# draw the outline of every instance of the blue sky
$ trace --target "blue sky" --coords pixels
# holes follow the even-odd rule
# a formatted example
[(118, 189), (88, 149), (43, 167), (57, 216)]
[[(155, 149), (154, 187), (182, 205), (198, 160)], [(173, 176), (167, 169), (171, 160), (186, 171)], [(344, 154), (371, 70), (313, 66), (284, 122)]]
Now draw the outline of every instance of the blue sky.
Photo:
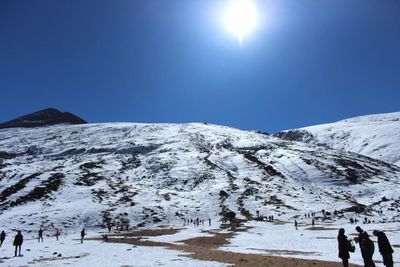
[(304, 0), (256, 1), (260, 18), (259, 26), (239, 47), (235, 38), (221, 24), (221, 15), (229, 1), (203, 0), (167, 0), (95, 1), (79, 0), (37, 1), (1, 0), (0, 8), (0, 122), (44, 108), (52, 107), (71, 112), (91, 122), (129, 121), (134, 122), (207, 122), (232, 126), (244, 129), (256, 129), (270, 132), (333, 121), (349, 117), (366, 114), (400, 111), (400, 0), (328, 0), (324, 1)]

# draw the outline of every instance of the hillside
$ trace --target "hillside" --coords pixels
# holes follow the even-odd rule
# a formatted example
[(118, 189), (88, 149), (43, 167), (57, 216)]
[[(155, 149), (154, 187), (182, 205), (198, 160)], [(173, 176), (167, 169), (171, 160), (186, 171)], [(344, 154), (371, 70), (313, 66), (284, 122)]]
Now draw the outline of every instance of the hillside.
[[(142, 226), (181, 223), (184, 218), (198, 218), (218, 220), (230, 211), (235, 212), (240, 219), (254, 220), (257, 211), (266, 216), (273, 215), (277, 218), (289, 219), (305, 213), (324, 209), (330, 211), (337, 210), (340, 218), (347, 218), (354, 215), (354, 211), (364, 213), (377, 221), (399, 221), (399, 195), (396, 189), (399, 185), (400, 170), (397, 166), (351, 152), (297, 142), (286, 141), (271, 136), (220, 126), (197, 123), (191, 124), (154, 124), (109, 123), (105, 124), (59, 125), (51, 127), (7, 129), (0, 130), (0, 227), (7, 225), (28, 230), (53, 224), (74, 230), (78, 226), (95, 227), (103, 225), (110, 218), (115, 221), (129, 221), (132, 226)], [(377, 212), (384, 209), (384, 216)]]
[(395, 164), (400, 166), (400, 112), (392, 113), (372, 115), (357, 117), (336, 122), (280, 132), (276, 136), (287, 140), (304, 142), (331, 147), (337, 149), (341, 149), (357, 153)]

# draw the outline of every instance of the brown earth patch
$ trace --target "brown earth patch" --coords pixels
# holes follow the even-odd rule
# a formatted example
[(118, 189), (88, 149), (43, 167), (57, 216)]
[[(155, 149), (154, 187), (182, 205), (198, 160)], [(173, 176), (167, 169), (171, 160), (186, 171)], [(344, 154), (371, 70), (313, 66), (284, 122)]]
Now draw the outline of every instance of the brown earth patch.
[(90, 255), (89, 253), (85, 253), (78, 256), (59, 257), (53, 257), (41, 258), (27, 263), (30, 264), (34, 264), (39, 262), (52, 261), (62, 260), (73, 259), (77, 259), (85, 257)]
[[(220, 247), (229, 243), (228, 239), (233, 237), (235, 232), (224, 233), (208, 232), (214, 234), (214, 236), (206, 237), (198, 237), (180, 241), (183, 245), (179, 245), (162, 242), (156, 242), (142, 239), (138, 233), (142, 231), (138, 231), (124, 236), (135, 236), (132, 238), (123, 238), (111, 237), (108, 242), (115, 243), (125, 243), (140, 246), (157, 246), (189, 253), (181, 256), (189, 257), (189, 258), (207, 261), (213, 261), (231, 264), (234, 266), (245, 267), (298, 267), (340, 267), (343, 265), (338, 262), (328, 262), (316, 260), (308, 260), (285, 257), (254, 254), (239, 253), (216, 250)], [(293, 255), (300, 255), (298, 253), (305, 253), (300, 251), (280, 250), (282, 251), (266, 250), (264, 252), (275, 253), (279, 253)], [(157, 234), (152, 234), (151, 231), (157, 231), (158, 233), (165, 234), (164, 230), (173, 230), (175, 229), (158, 229), (156, 230), (141, 230), (148, 236), (157, 236)], [(93, 238), (90, 240), (102, 240), (99, 238)], [(349, 265), (352, 267), (361, 267), (358, 265)], [(175, 233), (181, 229), (176, 229)]]
[(339, 228), (333, 228), (325, 227), (319, 226), (321, 227), (312, 227), (304, 228), (304, 230), (317, 231), (328, 231), (335, 230), (339, 230)]
[(154, 236), (171, 235), (177, 233), (182, 229), (180, 228), (158, 228), (156, 229), (146, 229), (134, 231), (117, 233), (108, 235), (111, 237), (114, 236), (116, 237), (119, 236), (133, 237), (148, 236)]

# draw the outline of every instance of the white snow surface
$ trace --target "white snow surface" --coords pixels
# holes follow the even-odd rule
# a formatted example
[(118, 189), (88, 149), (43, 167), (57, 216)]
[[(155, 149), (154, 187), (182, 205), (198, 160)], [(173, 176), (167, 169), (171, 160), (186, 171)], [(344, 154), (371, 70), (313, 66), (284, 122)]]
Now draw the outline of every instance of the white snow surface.
[[(85, 241), (81, 244), (79, 240), (79, 235), (62, 235), (57, 242), (55, 237), (45, 237), (43, 243), (39, 243), (33, 236), (25, 239), (22, 248), (22, 257), (14, 257), (14, 248), (11, 242), (12, 237), (6, 238), (6, 241), (0, 249), (0, 265), (9, 267), (30, 266), (74, 266), (78, 267), (97, 266), (117, 267), (126, 266), (137, 267), (160, 266), (202, 267), (221, 267), (230, 265), (217, 262), (196, 260), (182, 256), (189, 253), (169, 249), (162, 247), (153, 247), (137, 246), (126, 244), (106, 243), (98, 241)], [(57, 257), (59, 253), (62, 257)]]
[[(265, 135), (222, 126), (201, 123), (175, 124), (104, 123), (106, 124), (64, 125), (30, 129), (16, 128), (0, 130), (0, 229), (35, 231), (41, 226), (48, 230), (58, 226), (66, 233), (76, 232), (81, 227), (97, 229), (104, 226), (109, 217), (114, 223), (127, 222), (132, 226), (181, 225), (184, 219), (193, 218), (220, 220), (222, 215), (229, 211), (235, 212), (238, 218), (250, 220), (255, 217), (257, 211), (264, 216), (273, 215), (282, 219), (289, 219), (306, 212), (343, 210), (342, 218), (349, 218), (354, 213), (345, 209), (358, 207), (373, 220), (384, 222), (399, 221), (400, 198), (399, 194), (400, 170), (398, 166), (346, 151), (297, 142), (292, 142)], [(227, 192), (227, 196), (220, 196), (221, 191)]]
[[(54, 236), (46, 236), (43, 243), (38, 243), (34, 235), (25, 233), (25, 239), (22, 249), (23, 257), (13, 257), (15, 251), (11, 244), (13, 232), (9, 234), (0, 250), (0, 263), (4, 266), (63, 266), (67, 265), (76, 266), (206, 266), (230, 266), (229, 264), (211, 261), (195, 260), (188, 257), (188, 253), (162, 247), (150, 247), (86, 240), (81, 244), (79, 240), (79, 234), (73, 234), (61, 235), (58, 242)], [(310, 219), (298, 218), (299, 226), (297, 231), (292, 222), (272, 222), (250, 221), (244, 224), (247, 230), (235, 232), (234, 238), (229, 239), (229, 244), (218, 248), (221, 250), (237, 253), (256, 254), (304, 259), (315, 259), (325, 261), (339, 262), (337, 246), (337, 234), (339, 228), (344, 228), (349, 239), (356, 237), (355, 224), (350, 224), (342, 220), (331, 223), (327, 223), (317, 220), (314, 230), (311, 230)], [(379, 224), (375, 223), (361, 225), (370, 235), (375, 244), (374, 260), (378, 267), (382, 266), (382, 259), (378, 249), (376, 237), (371, 234), (374, 229), (385, 231), (394, 250), (394, 259), (395, 265), (400, 264), (400, 223)], [(155, 236), (144, 238), (146, 240), (182, 245), (180, 241), (203, 236), (210, 236), (218, 232), (227, 232), (231, 230), (219, 230), (214, 223), (212, 227), (195, 227), (188, 225), (179, 227), (180, 231), (174, 234)], [(357, 243), (355, 253), (351, 253), (350, 263), (362, 265), (363, 261)], [(99, 236), (99, 233), (89, 232), (89, 237)], [(358, 217), (361, 221), (363, 217)]]
[(392, 163), (400, 166), (400, 112), (362, 116), (343, 120), (333, 123), (312, 126), (298, 129), (301, 131), (306, 131), (314, 137), (303, 141), (310, 142), (316, 144), (326, 145), (338, 149), (343, 149)]
[[(339, 228), (344, 228), (348, 239), (353, 241), (356, 247), (355, 253), (350, 253), (350, 263), (363, 265), (363, 260), (361, 256), (359, 245), (353, 240), (358, 234), (355, 229), (356, 225), (342, 222), (328, 223), (317, 222), (315, 227), (322, 227), (326, 230), (310, 230), (311, 226), (310, 218), (305, 220), (300, 219), (298, 230), (295, 230), (293, 223), (279, 224), (264, 222), (249, 222), (245, 225), (249, 227), (248, 231), (239, 232), (230, 240), (230, 244), (220, 248), (222, 250), (241, 253), (248, 253), (277, 256), (328, 261), (341, 262), (338, 256), (338, 246), (337, 237)], [(399, 246), (400, 242), (400, 223), (378, 224), (372, 223), (360, 225), (363, 230), (367, 231), (371, 239), (375, 244), (375, 251), (373, 259), (377, 264), (377, 266), (383, 266), (377, 243), (377, 238), (371, 234), (373, 230), (380, 230), (385, 232), (393, 248), (394, 251), (393, 258), (396, 265), (400, 263), (400, 250)]]

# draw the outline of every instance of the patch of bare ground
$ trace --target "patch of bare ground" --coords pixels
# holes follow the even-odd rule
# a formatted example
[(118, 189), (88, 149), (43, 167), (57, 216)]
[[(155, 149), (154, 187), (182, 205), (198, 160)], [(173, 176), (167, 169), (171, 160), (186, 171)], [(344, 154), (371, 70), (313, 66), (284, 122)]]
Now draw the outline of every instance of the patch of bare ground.
[[(141, 232), (146, 234), (146, 236), (154, 236), (168, 234), (172, 234), (177, 232), (181, 229), (156, 229), (158, 230), (143, 230), (130, 233), (125, 235), (133, 238), (119, 238), (115, 236), (110, 238), (108, 242), (115, 243), (125, 243), (140, 246), (156, 246), (186, 252), (183, 256), (198, 260), (213, 261), (230, 264), (241, 267), (298, 267), (339, 267), (343, 265), (338, 262), (330, 262), (314, 260), (308, 260), (277, 256), (272, 256), (256, 254), (237, 253), (218, 250), (218, 248), (229, 243), (229, 239), (233, 237), (234, 232), (222, 233), (207, 231), (215, 235), (204, 237), (198, 237), (179, 241), (185, 245), (180, 245), (162, 242), (156, 242), (142, 239), (139, 233)], [(304, 252), (297, 251), (283, 250), (276, 251), (272, 250), (265, 250), (264, 252), (269, 253), (291, 255), (304, 255)], [(352, 267), (361, 267), (358, 265), (349, 265)], [(92, 240), (100, 240), (100, 238), (92, 238)], [(156, 231), (157, 234), (150, 233)]]
[(323, 227), (307, 227), (309, 228), (304, 228), (304, 230), (317, 231), (328, 231), (335, 230), (339, 230), (339, 228), (335, 228)]
[(110, 236), (123, 236), (130, 237), (151, 236), (155, 236), (170, 235), (178, 233), (181, 229), (179, 228), (160, 228), (156, 229), (146, 229), (134, 231), (117, 233), (109, 235)]
[(277, 225), (281, 225), (286, 224), (289, 222), (278, 220), (275, 219), (273, 222), (273, 224)]
[(57, 257), (51, 257), (41, 258), (36, 260), (36, 259), (30, 262), (27, 263), (29, 264), (35, 264), (40, 262), (53, 261), (62, 260), (73, 259), (77, 259), (85, 257), (90, 255), (89, 253), (85, 253), (78, 256), (74, 256), (62, 257), (63, 256)]

